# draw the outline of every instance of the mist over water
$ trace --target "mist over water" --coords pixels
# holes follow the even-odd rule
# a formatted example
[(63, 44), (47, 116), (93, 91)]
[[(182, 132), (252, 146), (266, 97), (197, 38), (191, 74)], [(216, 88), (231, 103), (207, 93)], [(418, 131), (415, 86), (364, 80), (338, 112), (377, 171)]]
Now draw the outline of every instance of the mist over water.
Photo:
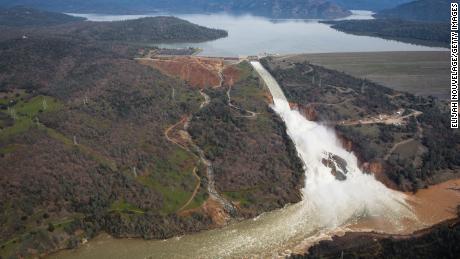
[[(322, 125), (308, 120), (296, 110), (292, 110), (286, 100), (275, 98), (273, 108), (286, 124), (288, 133), (295, 145), (299, 155), (305, 166), (306, 183), (303, 191), (303, 199), (302, 203), (310, 217), (315, 219), (323, 228), (331, 228), (341, 226), (350, 220), (365, 217), (378, 217), (383, 218), (388, 222), (398, 225), (403, 218), (414, 218), (413, 214), (405, 200), (404, 194), (391, 190), (375, 179), (373, 175), (364, 173), (360, 170), (356, 156), (343, 148), (334, 131)], [(328, 158), (328, 154), (333, 154), (345, 160), (347, 169), (346, 180), (340, 181), (331, 173), (331, 169), (321, 162)]]

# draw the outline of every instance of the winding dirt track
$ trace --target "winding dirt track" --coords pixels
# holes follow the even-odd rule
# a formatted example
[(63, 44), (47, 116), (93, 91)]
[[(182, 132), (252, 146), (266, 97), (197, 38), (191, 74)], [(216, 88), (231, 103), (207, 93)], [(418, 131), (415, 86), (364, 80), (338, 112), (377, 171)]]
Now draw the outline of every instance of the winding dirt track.
[[(188, 147), (184, 146), (174, 139), (169, 136), (169, 134), (173, 129), (179, 125), (187, 123), (188, 117), (183, 117), (180, 121), (166, 129), (164, 132), (164, 134), (167, 140), (173, 143), (192, 154), (193, 156), (199, 159)], [(195, 166), (192, 172), (192, 173), (197, 180), (197, 183), (191, 196), (187, 202), (180, 208), (176, 211), (181, 211), (187, 207), (193, 200), (198, 192), (201, 185), (201, 179), (197, 174), (198, 167), (196, 166)]]
[(418, 111), (413, 111), (413, 112), (407, 115), (403, 116), (389, 116), (385, 115), (383, 116), (388, 116), (382, 119), (376, 118), (370, 118), (358, 120), (348, 121), (342, 121), (341, 125), (349, 126), (353, 125), (357, 125), (382, 124), (393, 125), (397, 124), (401, 124), (405, 121), (404, 120), (412, 116), (416, 118), (422, 114), (424, 114), (422, 112)]
[(192, 172), (194, 176), (197, 180), (198, 182), (191, 196), (187, 202), (180, 208), (179, 207), (178, 211), (182, 211), (183, 210), (192, 202), (199, 190), (201, 183), (201, 179), (197, 174), (197, 167), (195, 167)]
[(396, 149), (400, 146), (408, 143), (416, 139), (414, 138), (410, 138), (405, 140), (404, 140), (395, 144), (388, 152), (385, 156), (384, 159), (385, 161), (389, 159), (389, 158)]
[(252, 111), (246, 110), (233, 104), (231, 100), (231, 91), (232, 87), (230, 86), (228, 86), (227, 95), (228, 101), (228, 105), (232, 108), (238, 110), (238, 111), (250, 114), (251, 115), (242, 115), (238, 117), (249, 118), (253, 118), (257, 117), (258, 113)]
[[(205, 165), (207, 169), (208, 187), (208, 192), (211, 198), (215, 200), (220, 203), (226, 212), (231, 215), (236, 215), (236, 209), (232, 203), (227, 200), (219, 194), (215, 187), (214, 173), (211, 162), (206, 159), (203, 149), (199, 148), (188, 136), (186, 140), (191, 147), (185, 146), (170, 136), (170, 132), (183, 123), (185, 132), (188, 134), (187, 129), (189, 123), (192, 117), (184, 116), (180, 121), (173, 125), (167, 128), (164, 132), (165, 138), (176, 145), (189, 152), (195, 157), (200, 160)], [(196, 174), (197, 168), (196, 166), (193, 170), (194, 175), (198, 181), (196, 186), (190, 198), (178, 211), (185, 209), (193, 200), (198, 192), (201, 185), (201, 178)], [(210, 97), (200, 90), (200, 94), (204, 97), (204, 101), (201, 103), (200, 108), (201, 109), (207, 106), (210, 102)]]

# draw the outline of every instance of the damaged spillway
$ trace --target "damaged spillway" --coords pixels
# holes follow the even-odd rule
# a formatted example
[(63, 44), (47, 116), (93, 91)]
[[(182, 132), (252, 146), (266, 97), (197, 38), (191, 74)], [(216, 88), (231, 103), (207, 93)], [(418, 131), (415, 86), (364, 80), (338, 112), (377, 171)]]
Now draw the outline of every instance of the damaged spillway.
[(222, 228), (165, 240), (152, 241), (100, 238), (75, 251), (66, 251), (56, 256), (56, 258), (179, 258), (273, 257), (283, 256), (299, 244), (316, 237), (327, 236), (353, 223), (372, 218), (391, 225), (393, 229), (403, 228), (403, 224), (408, 219), (414, 223), (415, 217), (406, 202), (404, 194), (388, 189), (371, 175), (360, 171), (356, 156), (343, 148), (332, 130), (315, 122), (309, 121), (297, 111), (290, 108), (289, 104), (281, 89), (275, 80), (263, 67), (259, 62), (250, 62), (272, 93), (274, 103), (271, 108), (285, 121), (288, 134), (295, 145), (299, 156), (305, 165), (305, 186), (302, 190), (303, 198), (301, 202), (289, 205), (284, 208), (263, 214), (256, 218), (235, 223)]
[(303, 191), (303, 206), (310, 218), (315, 218), (316, 224), (328, 228), (342, 225), (353, 219), (364, 217), (379, 217), (394, 224), (400, 224), (403, 218), (414, 218), (412, 212), (406, 202), (404, 194), (389, 189), (375, 179), (373, 175), (365, 174), (360, 170), (356, 156), (344, 149), (333, 131), (325, 126), (308, 120), (296, 110), (292, 109), (277, 82), (259, 62), (250, 62), (262, 78), (272, 94), (274, 103), (272, 107), (286, 124), (287, 132), (295, 145), (299, 156), (305, 165), (306, 182)]

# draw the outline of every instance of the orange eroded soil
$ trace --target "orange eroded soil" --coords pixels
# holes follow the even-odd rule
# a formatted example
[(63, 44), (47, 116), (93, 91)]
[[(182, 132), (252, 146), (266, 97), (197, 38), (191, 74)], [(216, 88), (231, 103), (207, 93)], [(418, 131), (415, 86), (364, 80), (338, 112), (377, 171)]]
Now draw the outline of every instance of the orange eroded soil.
[(224, 67), (223, 60), (219, 59), (214, 59), (190, 56), (179, 57), (176, 57), (160, 59), (145, 59), (139, 60), (140, 63), (146, 65), (151, 66), (172, 77), (178, 77), (185, 81), (192, 86), (197, 88), (214, 87), (220, 86), (221, 80), (219, 73)]
[(207, 198), (209, 199), (203, 204), (203, 210), (204, 210), (206, 214), (210, 215), (214, 224), (218, 226), (224, 226), (228, 222), (229, 216), (225, 211), (222, 206), (219, 202), (211, 198)]
[(239, 80), (240, 76), (240, 71), (236, 68), (233, 66), (228, 66), (223, 70), (224, 84), (226, 86), (232, 86)]

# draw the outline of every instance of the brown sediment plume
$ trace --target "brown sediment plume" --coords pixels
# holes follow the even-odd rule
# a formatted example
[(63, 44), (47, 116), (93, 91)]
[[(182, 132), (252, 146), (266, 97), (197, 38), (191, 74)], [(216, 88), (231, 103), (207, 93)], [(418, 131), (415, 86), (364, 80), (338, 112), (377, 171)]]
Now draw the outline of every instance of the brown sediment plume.
[(414, 211), (420, 220), (425, 223), (431, 225), (439, 223), (439, 222), (457, 217), (457, 206), (460, 205), (460, 179), (455, 179), (438, 184), (433, 185), (425, 189), (421, 189), (414, 194), (410, 193), (406, 193), (409, 198), (408, 202), (414, 209)]
[(407, 197), (406, 201), (411, 208), (417, 220), (403, 220), (399, 226), (396, 226), (390, 222), (386, 222), (380, 218), (370, 218), (361, 220), (350, 227), (351, 230), (356, 231), (373, 231), (391, 234), (410, 234), (418, 230), (426, 228), (444, 221), (453, 219), (457, 217), (457, 206), (460, 205), (460, 179), (455, 179), (446, 182), (431, 186), (425, 189), (420, 190), (414, 194), (415, 193), (405, 193)]

